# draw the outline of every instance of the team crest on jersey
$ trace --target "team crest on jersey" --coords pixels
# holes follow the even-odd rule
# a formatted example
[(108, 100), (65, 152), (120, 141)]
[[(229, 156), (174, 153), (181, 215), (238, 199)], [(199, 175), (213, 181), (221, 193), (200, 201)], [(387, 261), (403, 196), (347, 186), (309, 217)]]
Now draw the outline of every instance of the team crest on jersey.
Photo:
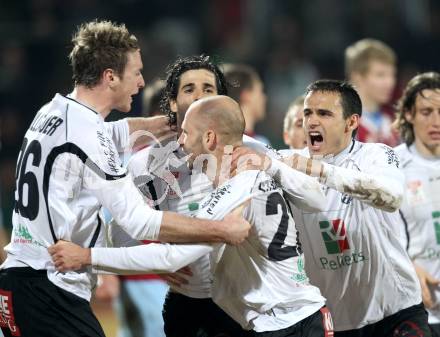
[(420, 180), (412, 180), (408, 182), (407, 183), (407, 192), (408, 202), (410, 205), (414, 205), (419, 204), (425, 202), (426, 199), (422, 183)]
[(346, 237), (346, 233), (344, 221), (340, 219), (336, 219), (329, 221), (320, 221), (319, 223), (323, 240), (328, 254), (337, 254), (341, 253), (345, 250), (350, 249), (348, 241)]

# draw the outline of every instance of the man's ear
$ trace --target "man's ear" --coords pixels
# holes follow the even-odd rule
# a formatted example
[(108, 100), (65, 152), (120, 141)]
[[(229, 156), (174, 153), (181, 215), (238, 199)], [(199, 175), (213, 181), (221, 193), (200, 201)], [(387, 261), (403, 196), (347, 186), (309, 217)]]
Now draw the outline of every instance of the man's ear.
[(108, 68), (103, 71), (102, 78), (103, 83), (107, 84), (112, 90), (119, 82), (119, 77), (112, 69)]
[(289, 133), (286, 131), (284, 131), (283, 134), (283, 138), (285, 145), (290, 146), (291, 144), (290, 145), (290, 140)]
[(237, 102), (241, 105), (246, 105), (251, 98), (251, 91), (247, 89), (244, 89), (240, 94), (239, 100), (241, 101)]
[(359, 127), (360, 116), (358, 114), (354, 114), (347, 118), (347, 119), (345, 131), (348, 132), (352, 133), (353, 131)]
[(176, 100), (172, 99), (170, 99), (170, 110), (173, 112), (177, 112), (177, 104)]
[(217, 136), (215, 132), (213, 130), (209, 129), (203, 134), (203, 135), (202, 139), (204, 147), (208, 150), (210, 151), (214, 151), (217, 145)]
[(404, 115), (405, 120), (406, 120), (408, 123), (413, 124), (414, 117), (415, 113), (414, 113), (410, 110), (405, 110)]

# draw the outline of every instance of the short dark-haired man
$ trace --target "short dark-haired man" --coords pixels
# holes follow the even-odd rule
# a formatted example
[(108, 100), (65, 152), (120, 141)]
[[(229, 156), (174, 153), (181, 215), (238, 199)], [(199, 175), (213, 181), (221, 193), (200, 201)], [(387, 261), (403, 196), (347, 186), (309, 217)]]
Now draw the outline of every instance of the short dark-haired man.
[(435, 72), (430, 72), (417, 75), (409, 81), (398, 104), (395, 124), (400, 132), (401, 138), (406, 143), (394, 148), (401, 161), (401, 169), (405, 175), (405, 197), (401, 207), (401, 214), (406, 226), (408, 238), (407, 245), (408, 254), (413, 261), (421, 284), (423, 301), (428, 311), (428, 318), (433, 336), (440, 336), (440, 292), (439, 288), (440, 280), (440, 260), (438, 256), (440, 240), (440, 101), (440, 74)]
[(324, 212), (308, 212), (294, 209), (294, 217), (298, 227), (304, 252), (306, 269), (312, 284), (318, 286), (325, 297), (334, 321), (336, 336), (430, 336), (426, 312), (421, 301), (420, 286), (414, 269), (401, 242), (401, 220), (397, 211), (401, 203), (403, 195), (403, 176), (398, 167), (400, 162), (392, 149), (383, 144), (358, 142), (354, 138), (362, 111), (361, 98), (349, 83), (331, 80), (320, 80), (311, 84), (307, 89), (304, 105), (304, 124), (307, 140), (307, 148), (301, 152), (303, 156), (296, 154), (284, 159), (289, 165), (319, 179), (324, 186), (327, 199)]

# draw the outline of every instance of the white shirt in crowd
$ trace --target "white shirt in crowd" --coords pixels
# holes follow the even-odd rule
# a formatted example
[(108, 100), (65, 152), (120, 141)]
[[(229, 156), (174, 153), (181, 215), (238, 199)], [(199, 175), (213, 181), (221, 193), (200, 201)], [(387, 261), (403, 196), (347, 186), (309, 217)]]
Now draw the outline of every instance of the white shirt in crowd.
[[(414, 144), (408, 147), (406, 144), (400, 144), (395, 150), (400, 159), (400, 168), (403, 172), (405, 176), (405, 196), (401, 208), (401, 212), (408, 235), (408, 240), (407, 245), (410, 258), (418, 265), (424, 269), (435, 278), (440, 279), (440, 158), (435, 158), (429, 159), (421, 155), (417, 150)], [(434, 324), (440, 323), (440, 288), (432, 289), (434, 304), (433, 308), (428, 309), (429, 317), (429, 323)]]

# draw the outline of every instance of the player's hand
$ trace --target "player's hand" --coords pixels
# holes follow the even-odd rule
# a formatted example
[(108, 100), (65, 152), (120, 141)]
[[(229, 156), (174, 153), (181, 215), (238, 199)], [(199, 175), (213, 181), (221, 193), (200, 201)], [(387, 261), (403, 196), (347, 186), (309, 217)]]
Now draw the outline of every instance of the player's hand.
[(242, 214), (243, 210), (246, 205), (246, 202), (236, 208), (230, 213), (224, 217), (223, 221), (226, 227), (226, 231), (225, 242), (229, 244), (236, 245), (240, 244), (246, 239), (249, 234), (250, 229), (252, 225), (244, 219)]
[(272, 162), (271, 158), (263, 154), (244, 146), (240, 146), (235, 149), (232, 154), (231, 171), (231, 175), (234, 176), (239, 173), (246, 170), (267, 170), (271, 166)]
[(414, 265), (421, 286), (422, 292), (422, 297), (425, 307), (429, 309), (433, 307), (434, 303), (433, 304), (433, 299), (431, 293), (431, 287), (435, 287), (440, 285), (440, 280), (437, 279), (431, 276), (426, 270), (419, 266), (415, 264)]
[(168, 283), (168, 285), (176, 287), (180, 287), (181, 285), (188, 284), (188, 281), (187, 276), (191, 276), (193, 275), (190, 268), (186, 266), (174, 273), (169, 273), (159, 274), (160, 277)]
[(172, 137), (176, 135), (176, 129), (174, 126), (170, 125), (168, 116), (153, 116), (155, 117), (135, 118), (127, 118), (129, 124), (130, 132), (130, 146), (136, 148), (141, 146), (150, 145), (156, 142)]
[(145, 130), (150, 132), (154, 134), (158, 138), (162, 137), (171, 132), (175, 132), (176, 131), (174, 126), (170, 124), (170, 120), (169, 117), (164, 115), (165, 116), (160, 116), (148, 117), (144, 118), (145, 122)]
[(104, 301), (111, 301), (116, 298), (119, 294), (120, 290), (120, 284), (119, 277), (115, 275), (98, 275), (98, 285), (95, 291), (94, 295), (97, 300)]
[(51, 256), (55, 266), (57, 270), (61, 272), (65, 272), (71, 270), (78, 270), (86, 266), (91, 264), (91, 254), (90, 249), (81, 247), (71, 242), (60, 240), (55, 244), (49, 247), (48, 250)]

